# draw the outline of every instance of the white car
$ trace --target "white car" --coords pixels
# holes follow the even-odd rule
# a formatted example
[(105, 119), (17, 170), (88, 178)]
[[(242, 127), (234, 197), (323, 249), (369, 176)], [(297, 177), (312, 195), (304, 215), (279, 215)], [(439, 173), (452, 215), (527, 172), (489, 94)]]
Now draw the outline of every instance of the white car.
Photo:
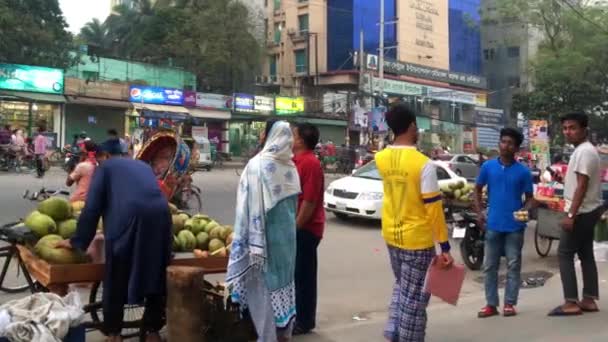
[[(324, 194), (324, 206), (327, 211), (332, 212), (340, 219), (345, 219), (350, 216), (374, 219), (381, 219), (382, 206), (383, 200), (383, 184), (374, 160), (368, 164), (354, 171), (352, 176), (342, 178), (330, 183)], [(465, 178), (459, 176), (444, 164), (440, 162), (434, 162), (436, 166), (439, 184), (440, 186), (452, 184), (460, 182), (468, 182)]]

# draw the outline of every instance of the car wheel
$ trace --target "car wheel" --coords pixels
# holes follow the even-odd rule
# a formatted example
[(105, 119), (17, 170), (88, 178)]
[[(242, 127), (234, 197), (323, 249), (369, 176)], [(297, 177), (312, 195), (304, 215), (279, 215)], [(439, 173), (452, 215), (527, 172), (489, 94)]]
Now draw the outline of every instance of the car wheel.
[(462, 177), (462, 171), (459, 169), (458, 169), (454, 172), (460, 177)]
[(334, 214), (338, 219), (343, 220), (345, 221), (349, 219), (349, 216), (345, 214), (341, 213), (334, 212)]

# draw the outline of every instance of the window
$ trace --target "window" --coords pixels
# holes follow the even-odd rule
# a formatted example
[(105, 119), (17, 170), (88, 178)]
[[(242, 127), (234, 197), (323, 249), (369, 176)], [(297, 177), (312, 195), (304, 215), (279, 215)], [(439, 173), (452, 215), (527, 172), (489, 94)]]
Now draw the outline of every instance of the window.
[(269, 24), (268, 19), (264, 19), (264, 34), (265, 40), (269, 39)]
[(278, 56), (276, 55), (272, 55), (271, 57), (270, 55), (269, 68), (269, 74), (273, 80), (276, 76), (277, 72), (277, 66)]
[(303, 14), (305, 15), (299, 15), (298, 17), (299, 29), (300, 33), (307, 33), (309, 29), (309, 18), (308, 14)]
[(280, 23), (275, 23), (274, 26), (274, 42), (278, 44), (279, 43), (281, 42), (281, 27)]
[(446, 180), (451, 179), (451, 178), (448, 172), (440, 166), (437, 166), (436, 168), (437, 176), (438, 180)]
[(486, 60), (493, 60), (495, 55), (495, 51), (494, 48), (489, 48), (491, 49), (484, 49), (483, 52), (485, 61)]
[(280, 10), (281, 6), (281, 0), (274, 0), (274, 9), (275, 11)]
[(519, 57), (520, 55), (520, 48), (516, 46), (517, 47), (508, 47), (507, 49), (507, 53), (508, 57), (515, 58)]
[(296, 50), (295, 52), (294, 50), (295, 57), (296, 73), (306, 73), (307, 71), (307, 63), (306, 50)]

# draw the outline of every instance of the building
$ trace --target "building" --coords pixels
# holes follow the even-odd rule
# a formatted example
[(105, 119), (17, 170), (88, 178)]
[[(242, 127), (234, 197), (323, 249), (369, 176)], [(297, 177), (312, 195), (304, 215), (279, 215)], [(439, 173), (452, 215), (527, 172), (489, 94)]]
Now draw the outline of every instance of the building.
[[(383, 115), (370, 115), (379, 101), (370, 101), (370, 96), (382, 89), (390, 101), (398, 100), (408, 102), (421, 113), (419, 125), (426, 133), (424, 140), (428, 146), (452, 146), (455, 151), (463, 150), (463, 132), (474, 126), (475, 106), (485, 106), (485, 80), (482, 76), (479, 0), (385, 0), (385, 21), (384, 44), (385, 48), (384, 81), (380, 81), (378, 64), (380, 7), (379, 1), (355, 0), (328, 0), (324, 3), (308, 0), (270, 0), (265, 3), (265, 27), (268, 57), (261, 80), (266, 92), (307, 97), (306, 112), (309, 116), (317, 113), (330, 114), (349, 123), (345, 138), (351, 142), (364, 142), (368, 127), (360, 128), (368, 124), (361, 117), (379, 118)], [(369, 123), (374, 133), (383, 134), (387, 129), (370, 118)]]
[(503, 109), (511, 124), (516, 124), (517, 113), (512, 113), (513, 97), (519, 90), (531, 90), (532, 85), (529, 65), (536, 55), (540, 43), (543, 37), (541, 32), (531, 25), (520, 22), (517, 18), (502, 18), (498, 12), (498, 0), (483, 0), (481, 8), (482, 26), (481, 34), (482, 44), (482, 56), (483, 74), (487, 78), (489, 94), (487, 103), (490, 107)]

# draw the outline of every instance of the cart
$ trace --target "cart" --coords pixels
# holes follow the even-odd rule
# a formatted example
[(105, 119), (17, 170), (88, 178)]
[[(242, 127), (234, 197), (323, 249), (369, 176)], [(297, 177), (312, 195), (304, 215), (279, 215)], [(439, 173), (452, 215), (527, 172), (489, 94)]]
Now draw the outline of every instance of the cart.
[[(85, 313), (90, 314), (92, 320), (83, 324), (88, 329), (100, 329), (103, 324), (103, 316), (101, 298), (105, 265), (91, 263), (62, 265), (50, 264), (34, 254), (28, 246), (17, 243), (16, 247), (19, 253), (19, 257), (32, 279), (36, 279), (36, 283), (30, 283), (32, 291), (48, 291), (62, 296), (66, 295), (70, 284), (85, 283), (93, 283), (89, 297), (89, 302), (84, 308)], [(176, 253), (170, 265), (199, 267), (205, 270), (205, 274), (215, 274), (226, 273), (228, 257), (195, 258), (192, 253)], [(133, 337), (140, 335), (141, 321), (143, 314), (143, 306), (125, 305), (123, 337)]]
[(536, 196), (535, 199), (542, 204), (537, 210), (537, 223), (535, 228), (534, 241), (536, 252), (541, 257), (546, 257), (550, 253), (554, 240), (559, 240), (562, 231), (561, 224), (562, 219), (565, 217), (565, 213), (551, 208), (561, 200), (558, 198), (552, 198), (540, 196)]

